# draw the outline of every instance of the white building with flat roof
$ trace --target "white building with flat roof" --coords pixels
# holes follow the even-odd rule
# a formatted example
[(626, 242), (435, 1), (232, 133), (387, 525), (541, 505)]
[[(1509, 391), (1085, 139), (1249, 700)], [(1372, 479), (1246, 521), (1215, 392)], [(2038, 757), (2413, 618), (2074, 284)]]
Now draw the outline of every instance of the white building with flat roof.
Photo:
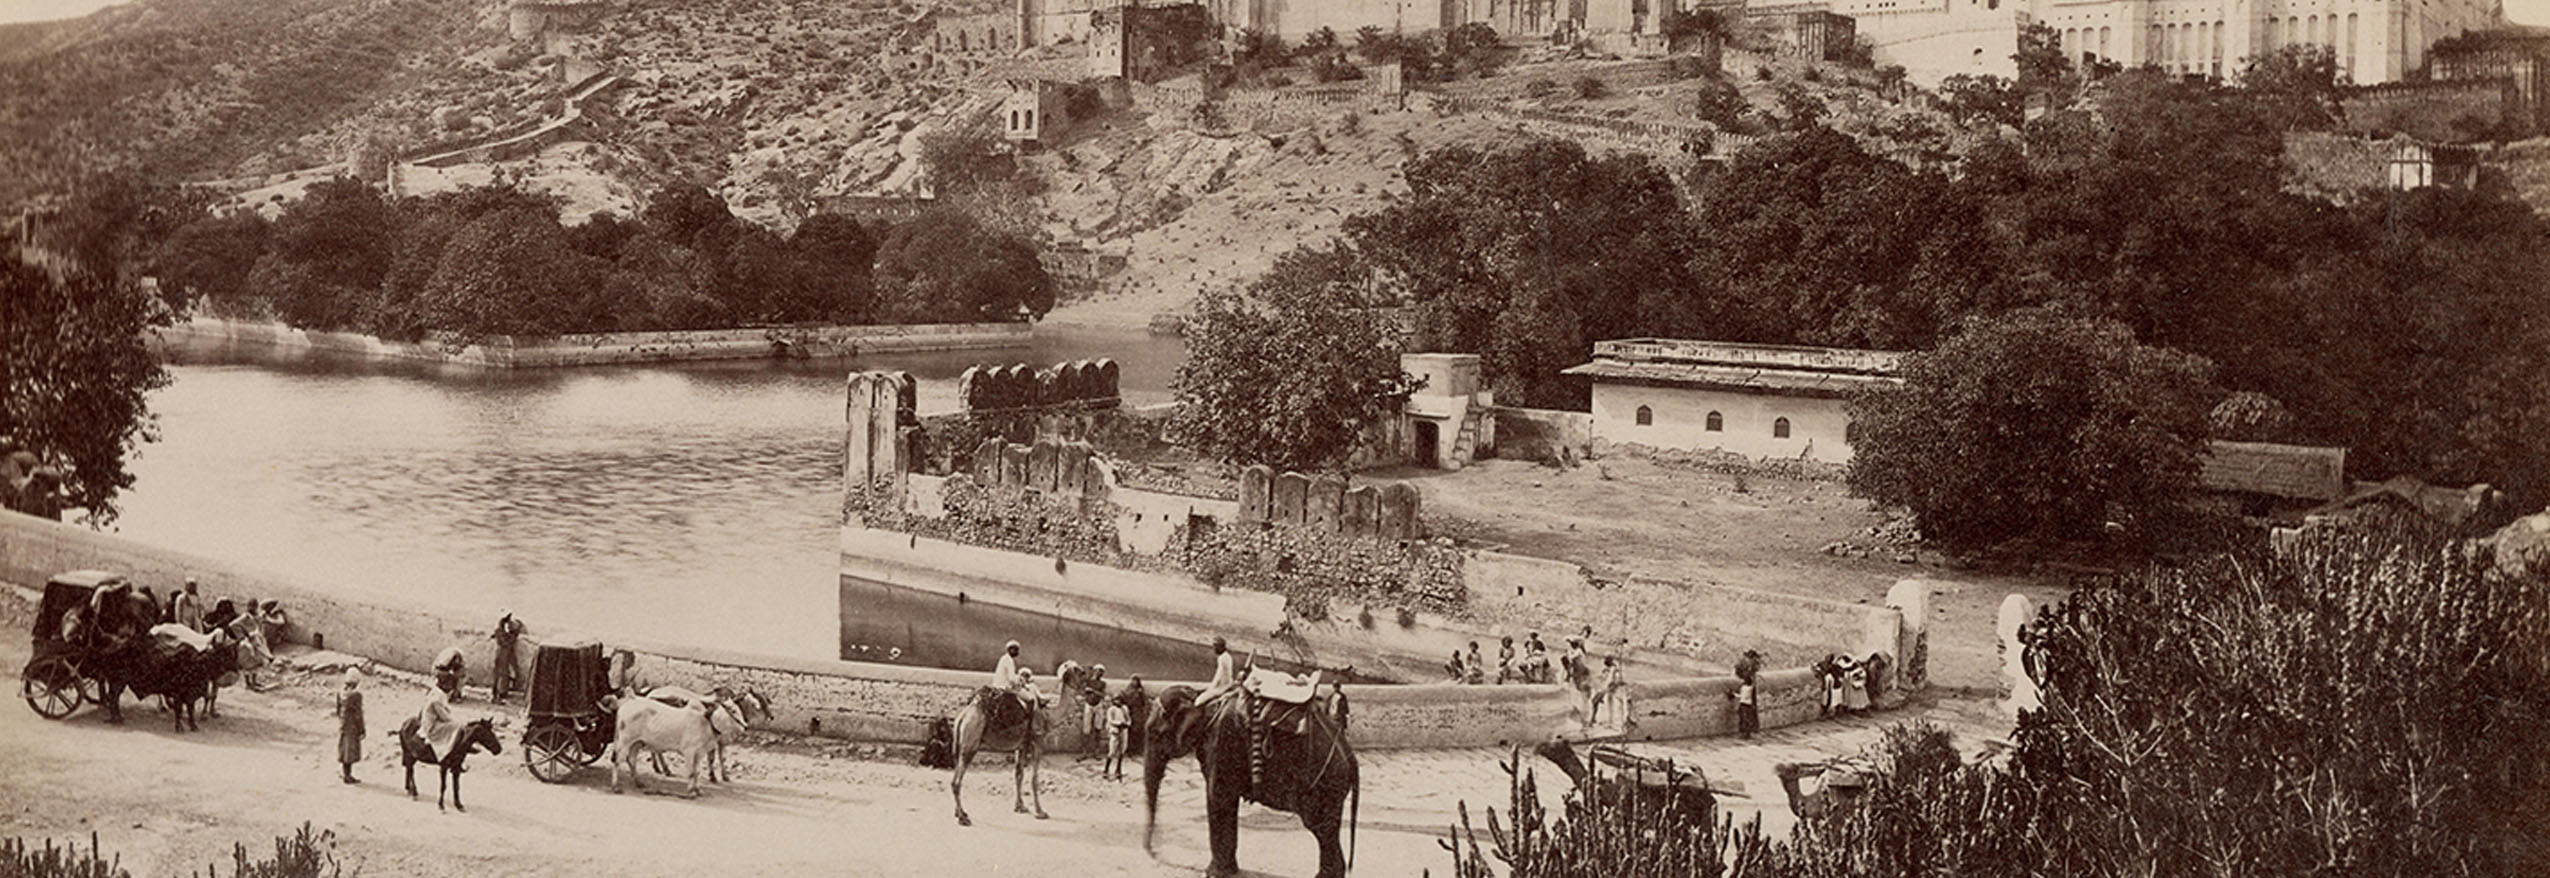
[(2295, 45), (2327, 45), (2353, 83), (2366, 84), (2400, 81), (2424, 65), (2426, 49), (2442, 39), (2503, 24), (2500, 0), (1831, 0), (1830, 11), (1855, 19), (1857, 33), (1870, 42), (1876, 64), (1902, 64), (1914, 80), (1928, 85), (1954, 74), (2013, 76), (2017, 34), (2033, 21), (2056, 29), (2066, 55), (2078, 65), (2086, 56), (2109, 60), (2130, 68), (2150, 63), (2172, 73), (2235, 77), (2248, 60)]
[(1759, 459), (1790, 458), (1841, 464), (1851, 460), (1850, 427), (1843, 405), (1848, 396), (1868, 386), (1895, 383), (1902, 353), (1882, 351), (1661, 339), (1624, 339), (1596, 343), (1593, 360), (1563, 372), (1592, 379), (1592, 432), (1595, 445), (1630, 443), (1661, 449), (1732, 452)]

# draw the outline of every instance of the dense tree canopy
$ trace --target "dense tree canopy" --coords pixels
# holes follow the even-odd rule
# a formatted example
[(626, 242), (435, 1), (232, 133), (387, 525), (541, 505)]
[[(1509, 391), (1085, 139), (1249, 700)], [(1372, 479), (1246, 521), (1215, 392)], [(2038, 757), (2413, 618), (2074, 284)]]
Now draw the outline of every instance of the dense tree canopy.
[(357, 330), (411, 341), (435, 330), (466, 336), (725, 327), (810, 322), (1012, 319), (1022, 310), (1039, 315), (1052, 304), (1052, 289), (1030, 241), (965, 219), (924, 222), (898, 239), (915, 245), (896, 267), (897, 308), (881, 308), (873, 279), (882, 231), (843, 216), (816, 212), (787, 237), (736, 218), (714, 194), (695, 184), (676, 184), (656, 193), (636, 220), (603, 214), (574, 227), (562, 224), (558, 200), (501, 184), (393, 200), (349, 178), (319, 183), (270, 222), (249, 211), (201, 217), (176, 228), (154, 252), (163, 287), (181, 301), (197, 301), (226, 316), (273, 316), (304, 328)]
[(1206, 290), (1187, 326), (1188, 357), (1171, 384), (1181, 404), (1170, 426), (1179, 443), (1234, 464), (1265, 464), (1298, 471), (1329, 469), (1342, 464), (1368, 427), (1406, 402), (1414, 381), (1400, 369), (1398, 327), (1380, 297), (1354, 279), (1355, 270), (1335, 263), (1354, 259), (1350, 252), (1332, 249), (1286, 253), (1269, 272), (1247, 288)]
[(2198, 358), (2141, 344), (2120, 324), (2025, 311), (1996, 318), (1978, 318), (1934, 349), (1905, 358), (1901, 386), (1871, 389), (1848, 403), (1856, 437), (1849, 476), (1854, 493), (1914, 511), (1924, 536), (1950, 546), (1980, 546), (2020, 537), (2075, 538), (2098, 534), (2104, 524), (2174, 511), (2194, 488), (2197, 464), (2208, 438), (2207, 416), (2221, 394), (2211, 382), (2212, 365)]
[(1664, 169), (1641, 157), (1591, 158), (1576, 144), (1544, 140), (1493, 151), (1453, 148), (1430, 152), (1409, 165), (1410, 197), (1378, 213), (1349, 219), (1345, 231), (1351, 258), (1319, 261), (1317, 266), (1356, 274), (1335, 280), (1359, 286), (1370, 276), (1396, 301), (1414, 308), (1414, 349), (1481, 353), (1495, 390), (1516, 405), (1580, 408), (1587, 402), (1585, 386), (1554, 373), (1583, 361), (1593, 340), (1637, 334), (1703, 334), (1714, 328), (1713, 314), (1685, 309), (1684, 216)]
[[(2041, 94), (2088, 96), (2027, 122), (2019, 138), (1984, 141), (1942, 174), (1905, 168), (1822, 126), (1772, 135), (1688, 185), (1686, 203), (1662, 167), (1639, 157), (1595, 157), (1562, 142), (1437, 150), (1410, 163), (1406, 199), (1347, 222), (1342, 245), (1354, 258), (1319, 263), (1411, 309), (1411, 349), (1481, 353), (1490, 382), (1508, 404), (1583, 409), (1585, 389), (1554, 374), (1587, 358), (1594, 340), (1652, 335), (1909, 350), (1934, 346), (1964, 319), (2044, 306), (2123, 325), (2137, 342), (2213, 361), (2222, 388), (2271, 396), (2291, 416), (2286, 441), (2349, 447), (2350, 475), (2373, 480), (2406, 473), (2446, 483), (2493, 482), (2528, 507), (2550, 502), (2550, 444), (2518, 438), (2549, 434), (2550, 227), (2505, 191), (2430, 188), (2341, 205), (2286, 192), (2282, 135), (2321, 100), (2322, 59), (2303, 51), (2260, 62), (2253, 90), (2196, 83), (2146, 70), (2107, 74), (2082, 85), (2060, 58), (2038, 53), (2029, 84)], [(1978, 112), (2018, 125), (2018, 86), (1974, 81)]]
[(890, 229), (876, 251), (876, 280), (880, 312), (895, 322), (956, 322), (1016, 319), (1021, 313), (1041, 317), (1055, 302), (1055, 285), (1029, 242), (989, 227), (962, 212), (942, 209), (930, 211)]
[(169, 323), (170, 312), (136, 284), (117, 281), (98, 271), (74, 270), (59, 278), (10, 254), (0, 255), (0, 413), (0, 456), (24, 450), (48, 473), (29, 486), (0, 484), (0, 492), (17, 501), (10, 506), (41, 514), (53, 512), (55, 503), (82, 510), (90, 524), (101, 526), (115, 519), (115, 496), (134, 482), (125, 465), (128, 454), (154, 436), (146, 396), (169, 380), (150, 348), (146, 330)]

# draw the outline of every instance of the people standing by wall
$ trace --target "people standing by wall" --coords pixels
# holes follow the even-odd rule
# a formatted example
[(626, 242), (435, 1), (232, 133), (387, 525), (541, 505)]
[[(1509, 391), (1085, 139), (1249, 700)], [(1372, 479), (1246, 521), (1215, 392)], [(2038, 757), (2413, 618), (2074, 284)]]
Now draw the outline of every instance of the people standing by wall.
[(491, 677), (491, 703), (503, 704), (510, 693), (518, 684), (518, 643), (524, 632), (524, 625), (508, 610), (503, 610), (490, 636), (495, 642), (495, 654)]
[(1513, 638), (1509, 635), (1501, 637), (1501, 642), (1496, 681), (1500, 686), (1514, 678), (1517, 653)]
[(1757, 678), (1761, 664), (1759, 652), (1748, 648), (1734, 668), (1739, 684), (1733, 696), (1736, 704), (1737, 721), (1739, 737), (1748, 740), (1759, 730)]
[(1480, 651), (1479, 643), (1475, 640), (1468, 643), (1468, 652), (1464, 658), (1465, 682), (1473, 685), (1485, 683), (1486, 678), (1486, 666)]
[(1634, 718), (1629, 708), (1629, 691), (1623, 670), (1615, 656), (1607, 656), (1603, 661), (1603, 667), (1595, 696), (1596, 716), (1608, 712), (1613, 726), (1626, 733), (1634, 726)]
[(1108, 701), (1105, 710), (1107, 753), (1105, 761), (1102, 765), (1102, 778), (1120, 781), (1124, 779), (1122, 768), (1128, 746), (1131, 722), (1129, 709), (1122, 699)]
[(351, 774), (352, 766), (362, 760), (362, 739), (366, 731), (362, 694), (359, 690), (360, 669), (349, 667), (345, 674), (342, 691), (336, 699), (335, 715), (340, 719), (340, 732), (338, 748), (338, 760), (341, 766), (341, 781), (349, 785), (360, 782)]
[(1448, 682), (1456, 684), (1465, 683), (1468, 676), (1462, 653), (1458, 650), (1454, 650), (1444, 667)]

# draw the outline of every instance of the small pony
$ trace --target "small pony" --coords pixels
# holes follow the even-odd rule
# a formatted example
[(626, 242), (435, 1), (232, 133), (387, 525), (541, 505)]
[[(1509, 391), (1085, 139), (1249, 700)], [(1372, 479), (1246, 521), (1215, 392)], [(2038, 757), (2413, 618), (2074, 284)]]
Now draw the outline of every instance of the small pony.
[(436, 754), (419, 733), (419, 721), (411, 716), (398, 729), (407, 792), (413, 799), (418, 793), (413, 772), (413, 766), (421, 761), (439, 766), (437, 807), (442, 810), (444, 794), (448, 790), (452, 808), (466, 812), (461, 800), (459, 777), (465, 770), (464, 763), (470, 754), (482, 749), (492, 754), (501, 755), (503, 748), (490, 720), (482, 718), (463, 723), (448, 754)]

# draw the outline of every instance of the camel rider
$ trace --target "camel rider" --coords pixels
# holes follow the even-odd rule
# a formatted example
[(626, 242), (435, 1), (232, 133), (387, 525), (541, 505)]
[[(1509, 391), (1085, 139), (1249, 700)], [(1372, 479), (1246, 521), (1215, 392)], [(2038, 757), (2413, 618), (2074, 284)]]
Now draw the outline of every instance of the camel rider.
[(1233, 657), (1228, 650), (1225, 638), (1217, 636), (1212, 640), (1215, 657), (1215, 670), (1211, 681), (1204, 693), (1197, 698), (1196, 704), (1200, 705), (1210, 702), (1221, 695), (1238, 687), (1237, 674)]
[(1021, 701), (1032, 711), (1041, 704), (1041, 695), (1034, 682), (1032, 668), (1020, 667), (1016, 673), (1012, 690)]
[(1019, 663), (1020, 645), (1015, 639), (1007, 642), (1003, 652), (997, 661), (991, 677), (991, 687), (1015, 693), (1020, 689), (1020, 673), (1023, 669)]

